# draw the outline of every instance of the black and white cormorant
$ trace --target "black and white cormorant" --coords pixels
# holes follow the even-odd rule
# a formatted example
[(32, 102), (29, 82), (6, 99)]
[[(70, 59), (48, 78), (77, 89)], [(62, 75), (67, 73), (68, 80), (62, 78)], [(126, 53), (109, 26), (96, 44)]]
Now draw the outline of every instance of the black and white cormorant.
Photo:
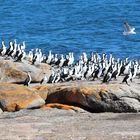
[(5, 55), (9, 56), (9, 54), (12, 50), (13, 52), (13, 42), (10, 41), (9, 46), (9, 47), (6, 51)]
[(40, 80), (40, 84), (46, 84), (48, 81), (47, 75), (44, 73), (45, 75), (41, 81)]
[(2, 48), (0, 50), (0, 55), (4, 56), (6, 52), (6, 48), (5, 43), (6, 42), (2, 41)]
[(31, 71), (27, 72), (27, 77), (24, 82), (24, 86), (29, 86), (32, 80), (30, 73), (30, 72)]
[(126, 74), (126, 75), (123, 80), (122, 83), (124, 83), (124, 82), (128, 85), (129, 85), (128, 82), (129, 81), (133, 82), (132, 81), (132, 74), (131, 70), (129, 70), (129, 74)]
[(109, 83), (109, 82), (111, 79), (112, 73), (110, 72), (108, 72), (104, 77), (102, 82), (105, 83)]

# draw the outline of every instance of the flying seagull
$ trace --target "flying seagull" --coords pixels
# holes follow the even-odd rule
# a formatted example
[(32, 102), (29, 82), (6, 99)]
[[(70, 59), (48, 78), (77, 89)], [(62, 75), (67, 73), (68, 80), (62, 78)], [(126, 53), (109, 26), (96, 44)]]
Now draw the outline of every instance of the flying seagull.
[(128, 22), (125, 21), (123, 24), (124, 24), (125, 30), (123, 33), (123, 35), (126, 35), (124, 36), (132, 34), (136, 34), (135, 29), (135, 28), (130, 26), (128, 23)]

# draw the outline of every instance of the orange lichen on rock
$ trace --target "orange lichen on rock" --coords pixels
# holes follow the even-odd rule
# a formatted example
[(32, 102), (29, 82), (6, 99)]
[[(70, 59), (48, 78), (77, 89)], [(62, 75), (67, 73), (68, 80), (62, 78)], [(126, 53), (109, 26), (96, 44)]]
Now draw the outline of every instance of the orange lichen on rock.
[(33, 89), (37, 90), (36, 91), (43, 100), (46, 100), (48, 95), (48, 86), (44, 85), (38, 85), (33, 88)]
[(21, 85), (11, 84), (5, 83), (1, 83), (0, 86), (0, 102), (2, 110), (7, 111), (14, 111), (26, 108), (28, 108), (42, 106), (42, 105), (46, 103), (45, 102), (36, 92), (35, 94), (35, 91)]
[[(77, 104), (81, 103), (81, 105), (84, 101), (84, 97), (85, 98), (83, 94), (81, 94), (80, 90), (74, 87), (66, 87), (68, 88), (63, 88), (61, 89), (60, 87), (59, 91), (57, 88), (55, 91), (55, 87), (54, 89), (50, 91), (51, 90), (47, 90), (49, 91), (48, 96), (46, 102), (49, 103), (60, 103), (64, 104), (75, 103), (79, 103)], [(49, 87), (52, 88), (53, 88), (53, 87)]]
[(80, 81), (79, 84), (71, 83), (71, 86), (68, 86), (68, 83), (58, 84), (56, 87), (56, 84), (48, 85), (47, 85), (42, 88), (38, 88), (38, 91), (45, 91), (41, 89), (44, 89), (49, 92), (46, 100), (46, 103), (55, 103), (68, 104), (79, 106), (83, 108), (84, 107), (92, 109), (96, 111), (101, 110), (107, 110), (107, 109), (110, 105), (108, 104), (112, 104), (114, 97), (113, 93), (118, 94), (119, 94), (122, 92), (121, 88), (123, 88), (122, 86), (118, 84), (117, 85), (109, 84), (111, 85), (102, 84), (94, 85), (85, 83), (85, 86), (84, 84), (80, 85)]
[(64, 104), (54, 103), (49, 103), (51, 104), (47, 104), (41, 107), (44, 109), (50, 109), (54, 108), (66, 110), (74, 110), (75, 111), (80, 108), (77, 107)]

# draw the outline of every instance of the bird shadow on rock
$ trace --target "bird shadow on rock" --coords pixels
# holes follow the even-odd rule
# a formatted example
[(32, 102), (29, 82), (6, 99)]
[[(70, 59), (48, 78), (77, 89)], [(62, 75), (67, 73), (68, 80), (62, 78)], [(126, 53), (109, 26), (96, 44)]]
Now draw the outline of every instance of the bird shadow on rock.
[[(25, 81), (20, 81), (18, 82), (12, 82), (12, 84), (24, 85)], [(40, 81), (32, 81), (31, 84), (41, 83), (40, 82)]]

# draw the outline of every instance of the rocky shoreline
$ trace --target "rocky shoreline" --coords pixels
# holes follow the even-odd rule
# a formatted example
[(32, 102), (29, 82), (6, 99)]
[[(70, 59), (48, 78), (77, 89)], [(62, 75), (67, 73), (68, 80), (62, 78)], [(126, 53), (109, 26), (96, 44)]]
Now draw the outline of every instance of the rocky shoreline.
[[(28, 61), (20, 62), (13, 62), (10, 60), (1, 60), (0, 63), (0, 122), (1, 126), (0, 129), (1, 133), (0, 135), (2, 139), (109, 139), (113, 137), (115, 139), (139, 139), (140, 137), (139, 133), (140, 111), (140, 86), (139, 88), (140, 80), (136, 79), (129, 85), (120, 83), (122, 81), (121, 77), (116, 81), (112, 81), (108, 84), (103, 84), (99, 81), (76, 81), (52, 84), (48, 84), (40, 85), (38, 82), (43, 78), (44, 73), (49, 77), (51, 73), (51, 68), (48, 64), (31, 65)], [(26, 75), (26, 71), (31, 71), (31, 76), (33, 80), (31, 85), (27, 87), (22, 84), (25, 79)], [(124, 132), (119, 130), (123, 128), (126, 130)], [(104, 113), (102, 112), (116, 112), (114, 113)], [(22, 128), (26, 131), (21, 130), (17, 130)], [(7, 124), (11, 127), (6, 127)], [(7, 135), (6, 131), (10, 132)], [(32, 134), (29, 134), (31, 130)], [(115, 125), (113, 129), (113, 124)], [(102, 124), (98, 124), (101, 122)], [(34, 130), (34, 126), (36, 127)]]

